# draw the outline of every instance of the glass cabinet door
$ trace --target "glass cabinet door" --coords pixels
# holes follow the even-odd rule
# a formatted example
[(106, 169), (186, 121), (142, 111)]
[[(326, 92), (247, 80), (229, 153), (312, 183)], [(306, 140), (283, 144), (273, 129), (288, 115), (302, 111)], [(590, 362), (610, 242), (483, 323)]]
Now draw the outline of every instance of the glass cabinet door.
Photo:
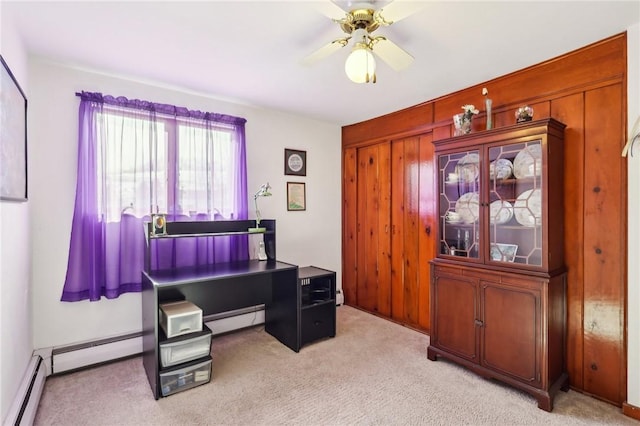
[(478, 259), (480, 255), (480, 196), (481, 192), (480, 183), (480, 150), (470, 150), (454, 153), (442, 154), (438, 156), (438, 180), (440, 235), (440, 255), (459, 256)]
[(542, 201), (544, 197), (542, 183), (543, 154), (541, 140), (488, 147), (489, 172), (488, 202), (489, 206), (489, 262), (514, 262), (520, 264), (535, 266), (542, 266)]

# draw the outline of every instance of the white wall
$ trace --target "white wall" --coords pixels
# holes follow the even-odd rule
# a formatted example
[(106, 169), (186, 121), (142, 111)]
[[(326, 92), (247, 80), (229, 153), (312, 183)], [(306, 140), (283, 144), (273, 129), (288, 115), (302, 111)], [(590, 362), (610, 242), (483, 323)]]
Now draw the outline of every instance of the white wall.
[[(33, 349), (30, 271), (30, 218), (31, 202), (16, 202), (0, 201), (0, 414), (0, 418), (4, 420), (30, 360)], [(30, 93), (27, 80), (27, 54), (14, 26), (0, 12), (0, 52), (28, 98)]]
[[(640, 248), (637, 242), (640, 235), (640, 224), (637, 219), (640, 215), (640, 151), (640, 141), (635, 143), (634, 150), (635, 156), (628, 156), (628, 289), (627, 318), (628, 327), (627, 356), (627, 402), (636, 407), (640, 407), (640, 267)], [(627, 79), (628, 85), (628, 133), (631, 138), (631, 130), (636, 120), (640, 120), (640, 23), (628, 29), (627, 51), (628, 71)]]
[[(74, 94), (82, 90), (93, 91), (243, 117), (247, 119), (246, 129), (248, 174), (248, 190), (251, 195), (265, 182), (272, 184), (274, 196), (260, 199), (261, 217), (277, 219), (277, 259), (303, 266), (311, 264), (333, 270), (341, 277), (341, 130), (338, 126), (311, 120), (301, 117), (218, 100), (213, 98), (58, 65), (36, 58), (30, 59), (31, 110), (31, 191), (33, 251), (34, 333), (35, 348), (51, 347), (108, 337), (141, 330), (140, 294), (124, 294), (117, 299), (94, 302), (60, 302), (66, 271), (69, 241), (75, 194), (78, 112), (79, 99)], [(286, 207), (286, 181), (299, 181), (307, 183), (307, 210), (303, 212), (287, 212)], [(284, 147), (307, 151), (307, 177), (284, 176)], [(250, 209), (250, 219), (255, 216)]]

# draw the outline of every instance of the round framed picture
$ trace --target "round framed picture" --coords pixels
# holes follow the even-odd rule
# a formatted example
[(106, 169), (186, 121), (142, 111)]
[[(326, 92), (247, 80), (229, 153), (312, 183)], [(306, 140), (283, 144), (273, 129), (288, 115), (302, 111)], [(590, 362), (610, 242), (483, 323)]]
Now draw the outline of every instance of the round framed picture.
[(285, 175), (306, 176), (306, 151), (295, 150), (289, 149), (285, 149)]

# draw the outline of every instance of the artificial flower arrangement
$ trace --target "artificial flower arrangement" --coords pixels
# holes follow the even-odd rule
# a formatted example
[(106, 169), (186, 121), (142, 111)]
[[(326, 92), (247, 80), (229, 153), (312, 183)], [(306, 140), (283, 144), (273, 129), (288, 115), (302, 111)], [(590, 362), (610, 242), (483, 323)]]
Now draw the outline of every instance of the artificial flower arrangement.
[(524, 106), (517, 109), (515, 114), (516, 118), (516, 123), (526, 122), (527, 121), (531, 121), (533, 117), (533, 108), (529, 106)]
[(475, 108), (475, 106), (471, 104), (466, 104), (468, 105), (461, 106), (464, 111), (463, 115), (463, 119), (469, 121), (472, 119), (473, 115), (479, 114), (479, 110)]

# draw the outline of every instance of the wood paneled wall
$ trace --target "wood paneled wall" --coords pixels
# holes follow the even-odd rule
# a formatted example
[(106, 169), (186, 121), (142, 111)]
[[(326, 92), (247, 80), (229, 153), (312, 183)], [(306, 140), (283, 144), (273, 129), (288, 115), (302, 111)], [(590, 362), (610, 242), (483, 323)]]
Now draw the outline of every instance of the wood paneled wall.
[[(462, 105), (473, 104), (483, 109), (482, 87), (487, 87), (493, 102), (493, 127), (514, 124), (514, 109), (526, 104), (534, 107), (534, 119), (552, 117), (566, 124), (564, 189), (565, 195), (565, 261), (568, 271), (567, 366), (573, 388), (618, 405), (626, 399), (626, 247), (627, 237), (626, 196), (627, 192), (626, 163), (620, 154), (626, 135), (626, 32), (551, 60), (413, 107), (363, 122), (343, 127), (343, 285), (346, 302), (429, 333), (428, 282), (420, 272), (434, 255), (432, 237), (426, 231), (435, 227), (435, 199), (433, 195), (433, 154), (420, 142), (447, 138), (452, 134), (452, 115), (459, 112)], [(375, 257), (367, 250), (374, 246), (373, 241), (358, 240), (358, 229), (368, 226), (384, 232), (384, 225), (400, 227), (405, 235), (419, 234), (417, 248), (404, 239), (390, 239), (392, 247), (377, 249)], [(372, 285), (373, 281), (362, 280), (362, 274), (385, 271), (380, 262), (391, 262), (390, 269), (419, 276), (408, 288), (394, 289), (393, 276), (375, 276), (377, 301), (361, 301), (357, 294), (369, 294), (368, 290), (359, 289), (357, 283)], [(388, 161), (388, 170), (372, 179), (371, 165), (356, 162), (374, 152), (378, 161)], [(372, 185), (378, 189), (393, 188), (390, 199), (371, 199), (362, 205), (361, 191), (371, 191)], [(474, 120), (474, 131), (484, 130), (486, 117), (483, 110)], [(418, 265), (407, 265), (405, 256), (416, 258), (410, 253), (418, 253)], [(375, 307), (390, 306), (388, 313)], [(393, 314), (400, 309), (404, 310), (402, 315)], [(407, 200), (407, 194), (416, 194)]]

